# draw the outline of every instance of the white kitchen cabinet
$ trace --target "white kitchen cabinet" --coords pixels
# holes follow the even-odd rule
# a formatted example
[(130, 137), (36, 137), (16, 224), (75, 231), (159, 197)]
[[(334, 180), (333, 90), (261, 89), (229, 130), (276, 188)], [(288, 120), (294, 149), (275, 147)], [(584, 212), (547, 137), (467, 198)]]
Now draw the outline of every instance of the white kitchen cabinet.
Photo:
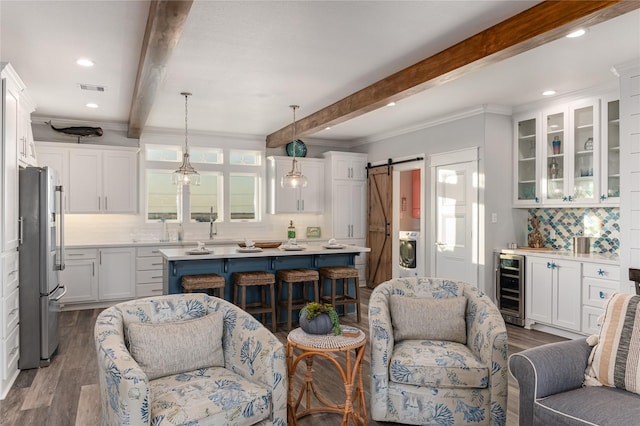
[(116, 248), (106, 248), (100, 249), (98, 255), (99, 259), (99, 288), (98, 295), (100, 301), (108, 301), (134, 298), (136, 294), (135, 284), (135, 249), (127, 247), (120, 247)]
[(19, 256), (17, 251), (11, 251), (3, 255), (0, 263), (2, 282), (0, 290), (0, 399), (5, 396), (19, 372), (18, 366), (19, 348)]
[(30, 102), (26, 101), (24, 94), (20, 100), (18, 111), (18, 126), (17, 130), (18, 152), (18, 161), (21, 167), (33, 166), (37, 165), (36, 151), (31, 124), (31, 114), (35, 109)]
[(526, 271), (527, 278), (526, 295), (526, 317), (528, 324), (535, 322), (563, 328), (575, 332), (581, 332), (581, 262), (562, 260), (550, 257), (548, 258), (529, 256), (526, 261), (527, 266)]
[(2, 156), (3, 160), (2, 187), (2, 210), (4, 217), (2, 221), (2, 251), (15, 250), (18, 246), (19, 231), (18, 214), (18, 134), (18, 108), (21, 88), (16, 81), (17, 77), (11, 70), (5, 67), (2, 71), (2, 95), (4, 99), (4, 104)]
[[(163, 290), (162, 281), (163, 283), (163, 267), (162, 256), (159, 251), (161, 247), (143, 247), (137, 248), (136, 255), (136, 297), (145, 297), (161, 295)], [(182, 246), (162, 246), (163, 249), (175, 248), (179, 248)]]
[(138, 187), (137, 168), (137, 154), (135, 149), (107, 149), (97, 146), (79, 148), (71, 144), (38, 142), (37, 148), (40, 164), (50, 166), (58, 170), (66, 190), (66, 205), (68, 213), (135, 213), (137, 209), (137, 191)]
[(333, 179), (366, 181), (366, 173), (367, 159), (366, 155), (338, 152), (328, 152), (323, 155), (330, 161), (331, 173)]
[(619, 93), (614, 93), (603, 97), (602, 102), (602, 124), (601, 175), (600, 201), (605, 204), (619, 204), (620, 200), (620, 134)]
[(542, 130), (543, 135), (542, 154), (544, 167), (542, 171), (542, 181), (548, 183), (543, 190), (543, 204), (550, 205), (595, 204), (599, 202), (600, 140), (600, 128), (599, 124), (600, 110), (599, 98), (591, 98), (565, 106), (561, 106), (543, 113)]
[(62, 303), (70, 303), (93, 302), (98, 301), (98, 290), (97, 257), (98, 259), (97, 249), (68, 249), (65, 253), (65, 268), (60, 274), (61, 285), (65, 287), (67, 291), (65, 295), (61, 300)]
[(556, 105), (547, 109), (514, 116), (514, 207), (577, 207), (619, 203), (619, 116), (616, 94), (607, 96), (587, 98), (570, 103)]
[(68, 150), (60, 149), (59, 147), (51, 146), (46, 143), (38, 143), (36, 147), (39, 162), (40, 166), (47, 166), (52, 168), (57, 171), (57, 185), (62, 185), (64, 189), (63, 193), (64, 203), (64, 208), (65, 212), (69, 212), (69, 207), (68, 203), (69, 199), (67, 195), (69, 190), (68, 178), (69, 160), (69, 154)]
[(539, 142), (541, 131), (541, 114), (537, 112), (533, 112), (514, 117), (514, 138), (515, 142), (514, 157), (514, 175), (515, 179), (514, 192), (514, 205), (518, 206), (520, 205), (531, 206), (529, 205), (540, 203), (541, 199), (540, 178), (540, 152), (541, 148)]
[(587, 263), (583, 263), (582, 280), (582, 332), (586, 334), (597, 334), (600, 330), (597, 323), (598, 318), (604, 313), (603, 305), (605, 300), (614, 292), (619, 291), (620, 273), (620, 267), (616, 265), (593, 263)]
[(366, 166), (367, 158), (366, 154), (358, 154), (331, 151), (324, 153), (326, 164), (326, 173), (325, 216), (330, 225), (330, 236), (350, 244), (349, 238), (362, 240), (366, 239), (367, 188), (366, 173)]
[(276, 157), (272, 156), (267, 158), (268, 164), (268, 196), (267, 205), (268, 213), (275, 214), (295, 213), (300, 214), (319, 214), (323, 213), (324, 191), (325, 187), (324, 180), (324, 161), (320, 159), (298, 158), (300, 169), (307, 178), (308, 183), (306, 187), (297, 189), (283, 188), (280, 183), (282, 176), (286, 175), (292, 168), (292, 157)]

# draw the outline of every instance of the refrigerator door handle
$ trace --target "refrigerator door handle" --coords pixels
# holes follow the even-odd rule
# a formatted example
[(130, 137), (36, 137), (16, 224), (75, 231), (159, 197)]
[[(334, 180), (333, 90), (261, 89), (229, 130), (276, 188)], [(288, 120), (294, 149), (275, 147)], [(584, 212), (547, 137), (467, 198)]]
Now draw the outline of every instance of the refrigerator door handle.
[(60, 225), (60, 260), (58, 265), (56, 265), (56, 268), (61, 271), (65, 269), (65, 259), (64, 248), (65, 250), (64, 237), (65, 230), (64, 221), (64, 207), (63, 186), (59, 185), (55, 187), (55, 191), (59, 193), (59, 203), (60, 209), (59, 213)]
[(58, 301), (67, 293), (67, 289), (63, 286), (58, 287), (64, 291), (60, 295), (52, 299), (52, 301)]
[(19, 231), (18, 229), (19, 235), (19, 239), (18, 237), (19, 244), (20, 246), (23, 242), (23, 218), (22, 216), (18, 218), (19, 226)]

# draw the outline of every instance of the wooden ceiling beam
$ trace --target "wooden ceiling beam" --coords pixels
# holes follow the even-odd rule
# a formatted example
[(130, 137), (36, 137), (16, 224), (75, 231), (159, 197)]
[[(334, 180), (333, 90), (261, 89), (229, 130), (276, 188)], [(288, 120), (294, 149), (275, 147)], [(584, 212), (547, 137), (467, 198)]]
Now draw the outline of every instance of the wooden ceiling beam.
[[(488, 65), (493, 64), (563, 37), (572, 29), (579, 27), (589, 27), (640, 8), (640, 1), (631, 0), (605, 1), (575, 0), (577, 1), (545, 1), (434, 55), (389, 76), (297, 121), (296, 126), (296, 136), (310, 135), (329, 126), (333, 126), (428, 89), (456, 79)], [(271, 148), (283, 145), (291, 141), (292, 125), (288, 125), (266, 137), (266, 146)]]
[(127, 137), (132, 138), (139, 138), (143, 130), (159, 89), (164, 79), (167, 63), (181, 35), (192, 4), (194, 0), (153, 0), (150, 5), (141, 52), (129, 117)]

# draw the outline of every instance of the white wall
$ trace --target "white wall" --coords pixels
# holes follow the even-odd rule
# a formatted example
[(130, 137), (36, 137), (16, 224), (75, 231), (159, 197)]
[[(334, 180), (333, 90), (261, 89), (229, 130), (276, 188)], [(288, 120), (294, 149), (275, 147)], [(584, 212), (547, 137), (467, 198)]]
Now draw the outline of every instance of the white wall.
[[(519, 228), (520, 222), (514, 219), (511, 196), (512, 167), (511, 152), (512, 138), (511, 117), (497, 114), (480, 113), (473, 116), (438, 125), (370, 144), (357, 147), (358, 151), (367, 153), (371, 163), (376, 164), (384, 163), (389, 159), (406, 158), (422, 154), (427, 156), (474, 147), (480, 147), (480, 161), (479, 168), (482, 179), (479, 198), (482, 204), (480, 222), (481, 238), (484, 234), (484, 239), (480, 244), (479, 286), (489, 294), (494, 295), (493, 262), (492, 252), (494, 248), (503, 247), (509, 242), (515, 241), (517, 232), (523, 232)], [(424, 261), (429, 275), (429, 258), (433, 242), (428, 235)], [(498, 216), (498, 223), (489, 225), (490, 216), (482, 215), (483, 211), (495, 212)], [(428, 183), (423, 190), (423, 195), (428, 201), (430, 186)], [(428, 206), (424, 212), (430, 211)], [(427, 225), (430, 218), (426, 217)]]
[(620, 74), (620, 143), (621, 177), (620, 218), (620, 246), (621, 290), (635, 292), (632, 282), (628, 280), (628, 271), (629, 267), (640, 268), (640, 69), (636, 62), (631, 66), (616, 67)]

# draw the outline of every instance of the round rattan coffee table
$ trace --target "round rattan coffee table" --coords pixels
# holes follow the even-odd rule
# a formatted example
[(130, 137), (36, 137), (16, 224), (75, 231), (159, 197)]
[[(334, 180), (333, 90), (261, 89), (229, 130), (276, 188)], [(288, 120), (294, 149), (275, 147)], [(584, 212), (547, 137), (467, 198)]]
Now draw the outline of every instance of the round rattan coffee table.
[[(300, 327), (291, 331), (287, 338), (287, 363), (289, 380), (288, 401), (288, 424), (297, 425), (297, 420), (307, 415), (318, 412), (333, 412), (342, 414), (342, 425), (355, 424), (367, 424), (366, 406), (362, 378), (362, 359), (365, 351), (366, 335), (360, 330), (358, 335), (354, 337), (327, 335), (317, 335), (307, 334)], [(312, 368), (314, 356), (326, 358), (335, 365), (343, 380), (346, 401), (342, 404), (335, 404), (327, 401), (323, 396), (319, 394), (315, 386)], [(302, 387), (296, 397), (294, 393), (294, 378), (297, 366), (303, 359), (306, 363), (306, 371)], [(343, 352), (345, 356), (345, 363), (344, 368), (333, 354), (338, 352)], [(312, 394), (320, 405), (312, 407)], [(301, 351), (298, 356), (294, 358), (294, 349)], [(305, 403), (299, 412), (303, 398)], [(355, 351), (355, 360), (351, 354)]]

